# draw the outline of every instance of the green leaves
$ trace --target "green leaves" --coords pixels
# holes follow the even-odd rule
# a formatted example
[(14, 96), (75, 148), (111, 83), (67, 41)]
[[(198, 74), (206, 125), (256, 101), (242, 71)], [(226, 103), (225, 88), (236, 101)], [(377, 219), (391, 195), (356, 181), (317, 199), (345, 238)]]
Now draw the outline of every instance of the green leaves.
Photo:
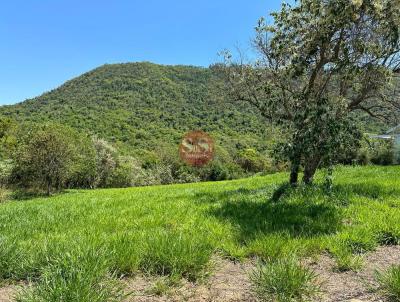
[(259, 21), (254, 42), (259, 57), (255, 63), (234, 64), (231, 60), (227, 60), (233, 97), (250, 103), (272, 122), (280, 126), (284, 126), (288, 133), (289, 139), (284, 150), (288, 159), (297, 165), (302, 161), (311, 178), (319, 164), (326, 162), (332, 163), (344, 150), (357, 148), (360, 135), (350, 111), (362, 111), (374, 118), (395, 120), (399, 113), (400, 104), (397, 96), (398, 92), (393, 93), (391, 86), (395, 71), (400, 65), (399, 17), (400, 13), (398, 1), (390, 0), (370, 1), (356, 0), (352, 1), (344, 0), (301, 0), (294, 6), (283, 4), (280, 11), (272, 14), (275, 23), (267, 28), (263, 19)]

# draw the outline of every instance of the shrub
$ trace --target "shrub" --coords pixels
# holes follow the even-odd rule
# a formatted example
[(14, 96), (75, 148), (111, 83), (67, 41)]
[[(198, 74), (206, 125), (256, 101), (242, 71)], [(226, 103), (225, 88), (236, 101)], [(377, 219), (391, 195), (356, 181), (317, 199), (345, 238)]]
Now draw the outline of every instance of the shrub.
[(143, 169), (141, 163), (136, 159), (130, 156), (121, 156), (116, 158), (116, 164), (109, 177), (106, 184), (107, 187), (122, 187), (141, 186), (158, 184), (162, 183), (160, 179), (161, 176), (156, 173), (153, 173), (153, 170), (149, 170)]
[(250, 277), (255, 294), (261, 301), (276, 302), (290, 302), (307, 301), (320, 292), (320, 287), (316, 280), (316, 275), (310, 270), (302, 266), (293, 258), (289, 258), (287, 259), (279, 259), (274, 262), (267, 263), (260, 266), (251, 273)]
[(46, 190), (48, 194), (55, 190), (59, 190), (63, 188), (93, 188), (104, 184), (112, 170), (110, 162), (114, 159), (114, 150), (109, 144), (104, 141), (96, 139), (93, 140), (88, 136), (61, 125), (48, 123), (43, 125), (35, 125), (22, 126), (19, 130), (19, 140), (13, 155), (13, 161), (3, 161), (12, 168), (9, 178), (7, 174), (7, 169), (1, 169), (4, 183), (7, 178), (11, 184), (30, 189)]
[(233, 163), (224, 163), (217, 159), (211, 162), (205, 166), (201, 168), (196, 168), (198, 169), (192, 168), (191, 173), (198, 176), (201, 180), (206, 181), (216, 181), (227, 180), (242, 177), (245, 175), (244, 171), (237, 164)]
[(365, 149), (360, 149), (359, 154), (358, 152), (357, 157), (356, 159), (358, 164), (362, 165), (366, 165), (370, 163), (371, 159), (370, 158), (370, 153)]
[(395, 161), (395, 154), (394, 150), (393, 141), (389, 140), (376, 139), (366, 138), (362, 148), (359, 150), (358, 157), (358, 162), (362, 164), (370, 161), (372, 163), (378, 165), (392, 165)]
[(186, 169), (185, 169), (181, 167), (180, 169), (176, 171), (175, 181), (179, 183), (189, 183), (198, 182), (201, 180), (199, 176), (194, 173), (192, 173)]
[(150, 171), (150, 172), (153, 176), (156, 183), (154, 184), (170, 184), (175, 182), (174, 178), (172, 174), (172, 170), (171, 166), (163, 164), (156, 164)]
[(74, 150), (71, 144), (71, 129), (55, 124), (43, 124), (45, 125), (35, 126), (28, 131), (21, 139), (16, 151), (13, 155), (15, 165), (14, 165), (11, 178), (17, 184), (23, 186), (30, 185), (46, 191), (49, 196), (53, 189), (60, 190), (67, 180), (71, 173), (71, 163), (74, 155), (73, 152)]
[(109, 172), (109, 174), (105, 180), (102, 186), (113, 187), (128, 187), (133, 186), (134, 180), (135, 168), (141, 169), (136, 162), (134, 158), (130, 157), (116, 157), (115, 160), (115, 165)]
[(97, 171), (96, 160), (96, 150), (92, 138), (86, 135), (79, 133), (75, 133), (74, 137), (71, 139), (74, 150), (74, 154), (73, 159), (71, 163), (71, 174), (68, 179), (67, 185), (71, 188), (94, 188), (96, 185), (96, 176)]
[(270, 169), (270, 165), (265, 158), (254, 149), (244, 149), (238, 153), (237, 163), (247, 172), (259, 172), (264, 171)]
[(106, 187), (109, 182), (110, 184), (110, 179), (113, 172), (116, 167), (117, 161), (117, 151), (113, 146), (103, 139), (93, 138), (93, 143), (95, 148), (96, 154), (96, 186), (102, 187)]
[(9, 184), (10, 182), (10, 178), (12, 174), (13, 168), (13, 164), (11, 160), (3, 160), (1, 161), (0, 162), (0, 187), (3, 188)]
[(160, 161), (159, 155), (158, 155), (154, 152), (142, 149), (140, 150), (139, 150), (134, 154), (139, 158), (141, 158), (142, 166), (145, 169), (149, 169), (154, 168), (158, 163), (159, 165)]
[(16, 128), (16, 122), (8, 118), (2, 117), (0, 117), (0, 158), (2, 159), (10, 157), (10, 156), (15, 149), (17, 142), (17, 138), (15, 134)]
[(395, 160), (395, 156), (394, 151), (390, 144), (388, 144), (380, 147), (372, 153), (371, 162), (378, 165), (390, 165), (394, 164)]
[(217, 163), (212, 163), (210, 166), (209, 173), (206, 180), (217, 181), (229, 179), (229, 172), (223, 164), (215, 162)]

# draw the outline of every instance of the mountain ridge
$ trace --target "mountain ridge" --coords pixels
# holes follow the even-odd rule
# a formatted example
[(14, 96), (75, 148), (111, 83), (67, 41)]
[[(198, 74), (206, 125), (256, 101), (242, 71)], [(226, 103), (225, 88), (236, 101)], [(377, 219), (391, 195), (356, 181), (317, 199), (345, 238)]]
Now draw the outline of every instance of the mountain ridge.
[(162, 65), (149, 62), (127, 62), (114, 64), (104, 64), (69, 80), (58, 87), (34, 98), (28, 99), (20, 103), (0, 107), (0, 115), (9, 117), (19, 122), (34, 122), (39, 123), (48, 121), (60, 123), (121, 145), (126, 148), (153, 150), (160, 142), (175, 146), (186, 131), (201, 129), (215, 135), (219, 145), (229, 150), (232, 156), (239, 149), (249, 147), (264, 151), (268, 149), (266, 142), (270, 139), (269, 134), (270, 130), (260, 115), (247, 104), (234, 102), (225, 93), (224, 80), (217, 70), (208, 67), (184, 65)]

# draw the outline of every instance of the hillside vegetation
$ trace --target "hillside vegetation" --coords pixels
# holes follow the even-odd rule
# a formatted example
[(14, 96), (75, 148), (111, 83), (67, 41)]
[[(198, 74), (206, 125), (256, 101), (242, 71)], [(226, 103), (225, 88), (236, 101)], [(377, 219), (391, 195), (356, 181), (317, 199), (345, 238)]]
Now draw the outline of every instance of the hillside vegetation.
[(398, 244), (400, 240), (400, 194), (399, 167), (368, 167), (351, 168), (339, 167), (334, 174), (336, 186), (329, 191), (322, 183), (323, 173), (319, 174), (317, 184), (306, 187), (290, 188), (283, 182), (288, 176), (284, 173), (232, 181), (122, 189), (106, 189), (86, 191), (73, 191), (53, 197), (9, 202), (0, 205), (0, 271), (2, 280), (33, 280), (39, 287), (28, 294), (38, 298), (53, 295), (53, 302), (57, 295), (73, 295), (75, 285), (94, 288), (110, 278), (135, 274), (139, 271), (155, 275), (162, 275), (177, 279), (182, 277), (195, 281), (208, 271), (211, 257), (217, 253), (232, 260), (256, 256), (263, 260), (280, 259), (295, 255), (299, 257), (314, 255), (327, 251), (334, 256), (340, 269), (350, 269), (359, 264), (357, 257), (375, 249), (379, 245)]
[(58, 88), (33, 99), (11, 106), (4, 106), (0, 108), (1, 115), (10, 117), (20, 122), (30, 121), (41, 123), (47, 121), (57, 122), (92, 134), (112, 142), (122, 143), (127, 148), (153, 150), (163, 144), (177, 145), (186, 131), (199, 129), (212, 133), (217, 139), (220, 146), (235, 148), (237, 144), (265, 149), (266, 127), (261, 117), (246, 104), (234, 103), (224, 95), (224, 83), (218, 71), (208, 68), (185, 66), (165, 66), (148, 63), (128, 63), (120, 64), (104, 65), (67, 82)]
[[(4, 186), (50, 192), (67, 188), (122, 187), (230, 179), (238, 178), (258, 173), (268, 173), (286, 170), (287, 158), (283, 156), (281, 143), (285, 142), (291, 131), (272, 126), (249, 104), (236, 101), (228, 94), (223, 69), (218, 65), (205, 68), (186, 66), (164, 66), (148, 63), (128, 63), (122, 64), (105, 65), (67, 82), (60, 87), (41, 96), (15, 105), (0, 107), (0, 183)], [(178, 146), (184, 134), (192, 130), (204, 130), (212, 136), (216, 144), (214, 160), (201, 169), (192, 168), (179, 159)], [(393, 164), (396, 158), (390, 144), (375, 143), (363, 141), (361, 150), (356, 142), (354, 148), (339, 153), (341, 163), (358, 163)], [(369, 123), (367, 128), (380, 127), (375, 123)], [(366, 129), (359, 115), (360, 128)]]
[[(75, 146), (79, 154), (87, 154), (87, 147), (94, 141), (90, 148), (95, 149), (98, 141), (111, 153), (103, 162), (107, 161), (108, 167), (115, 168), (107, 181), (91, 181), (96, 177), (80, 164), (78, 180), (68, 178), (64, 172), (62, 187), (67, 183), (68, 187), (96, 187), (100, 186), (115, 187), (186, 182), (204, 180), (217, 180), (237, 178), (258, 172), (270, 172), (281, 170), (283, 166), (273, 161), (271, 152), (276, 142), (282, 139), (282, 133), (272, 127), (248, 104), (233, 101), (226, 95), (225, 84), (221, 69), (217, 67), (206, 68), (186, 66), (165, 66), (148, 63), (128, 63), (122, 64), (104, 65), (67, 82), (58, 88), (33, 99), (15, 105), (0, 107), (0, 118), (12, 119), (17, 130), (2, 136), (0, 155), (1, 159), (18, 158), (30, 147), (20, 147), (31, 144), (30, 138), (37, 137), (36, 133), (42, 129), (57, 129), (63, 126), (58, 132), (67, 134), (59, 140), (76, 143), (76, 136), (85, 142)], [(212, 136), (216, 145), (214, 161), (203, 169), (191, 169), (179, 159), (178, 146), (185, 133), (193, 130), (204, 130)], [(22, 182), (25, 186), (31, 179), (24, 180), (24, 175), (31, 174), (20, 171), (6, 181), (13, 184)], [(96, 157), (91, 150), (82, 163), (92, 161)], [(73, 164), (77, 164), (77, 160), (72, 160)], [(6, 119), (5, 125), (10, 125)]]

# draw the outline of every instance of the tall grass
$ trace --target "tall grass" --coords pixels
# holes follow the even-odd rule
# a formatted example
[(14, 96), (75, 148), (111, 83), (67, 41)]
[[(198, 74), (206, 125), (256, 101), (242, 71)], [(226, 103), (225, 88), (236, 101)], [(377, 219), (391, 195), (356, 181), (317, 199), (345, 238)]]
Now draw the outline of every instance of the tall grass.
[(36, 281), (36, 285), (22, 290), (16, 297), (16, 302), (37, 302), (42, 301), (75, 302), (111, 302), (122, 301), (123, 293), (120, 283), (112, 276), (108, 270), (108, 261), (103, 252), (98, 250), (89, 249), (81, 253), (69, 253), (61, 254), (54, 258), (49, 259), (49, 263), (41, 269), (40, 276)]
[(393, 266), (387, 270), (383, 272), (380, 271), (376, 272), (376, 278), (379, 284), (379, 289), (382, 294), (387, 297), (389, 301), (400, 302), (400, 265), (396, 265), (398, 266)]
[(320, 293), (320, 285), (317, 281), (317, 276), (310, 270), (301, 266), (295, 258), (291, 257), (276, 260), (276, 261), (260, 265), (250, 276), (254, 291), (260, 301), (275, 302), (295, 302), (308, 301)]
[[(139, 188), (71, 191), (48, 198), (37, 198), (0, 204), (0, 279), (33, 280), (43, 287), (46, 282), (44, 276), (57, 275), (55, 266), (49, 266), (49, 259), (64, 259), (68, 254), (73, 255), (74, 267), (85, 266), (82, 256), (87, 252), (83, 249), (104, 251), (104, 266), (94, 266), (99, 272), (100, 280), (82, 267), (81, 272), (95, 283), (111, 275), (118, 277), (135, 274), (139, 272), (196, 280), (208, 271), (208, 264), (213, 252), (235, 260), (253, 256), (269, 261), (295, 254), (299, 257), (317, 254), (327, 249), (334, 255), (339, 248), (348, 251), (348, 256), (353, 257), (371, 251), (381, 244), (396, 244), (400, 237), (400, 167), (338, 167), (334, 175), (334, 187), (328, 194), (321, 184), (323, 180), (320, 175), (315, 186), (293, 188), (283, 185), (288, 175), (279, 174), (232, 181), (149, 187)], [(73, 281), (67, 288), (74, 288)]]

